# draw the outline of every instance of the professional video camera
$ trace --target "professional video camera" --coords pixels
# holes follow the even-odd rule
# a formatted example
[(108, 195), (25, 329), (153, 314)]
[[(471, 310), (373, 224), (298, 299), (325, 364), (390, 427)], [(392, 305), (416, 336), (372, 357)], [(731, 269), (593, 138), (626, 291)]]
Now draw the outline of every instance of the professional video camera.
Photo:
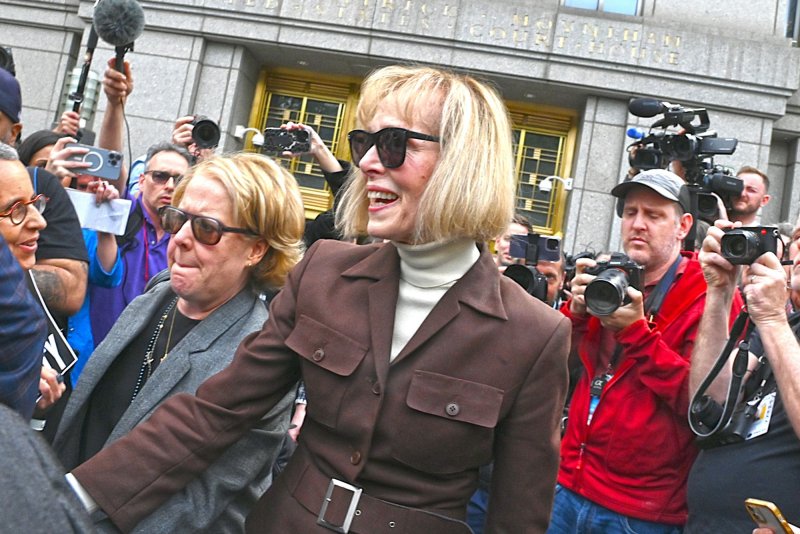
[[(693, 215), (712, 223), (718, 218), (717, 200), (712, 193), (720, 197), (728, 210), (733, 197), (740, 196), (744, 184), (727, 169), (713, 164), (713, 157), (717, 155), (730, 155), (734, 153), (738, 143), (738, 139), (718, 137), (716, 132), (709, 130), (710, 123), (707, 110), (703, 108), (690, 109), (649, 98), (636, 98), (629, 103), (629, 112), (640, 117), (653, 117), (659, 114), (664, 115), (651, 125), (647, 135), (628, 146), (630, 165), (641, 170), (664, 168), (672, 161), (680, 161), (685, 171), (685, 178), (694, 199)], [(678, 134), (667, 131), (669, 127), (679, 127), (684, 130)]]
[(541, 236), (535, 233), (512, 235), (509, 248), (509, 256), (525, 260), (525, 264), (513, 264), (506, 267), (504, 275), (512, 279), (525, 289), (528, 293), (543, 302), (547, 302), (547, 291), (548, 287), (546, 277), (535, 268), (539, 261), (557, 262), (561, 259), (560, 239), (548, 236)]
[(583, 272), (597, 276), (586, 287), (584, 295), (587, 308), (596, 316), (610, 315), (622, 305), (629, 303), (630, 299), (627, 295), (627, 288), (631, 286), (642, 292), (644, 287), (644, 268), (631, 259), (624, 253), (616, 252), (611, 254), (610, 260), (598, 262), (594, 267), (588, 268)]

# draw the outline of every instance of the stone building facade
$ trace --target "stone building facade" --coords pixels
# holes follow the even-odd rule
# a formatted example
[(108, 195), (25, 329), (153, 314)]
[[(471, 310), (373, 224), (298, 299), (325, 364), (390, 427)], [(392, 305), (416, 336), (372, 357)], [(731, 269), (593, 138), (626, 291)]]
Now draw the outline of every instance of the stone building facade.
[[(726, 2), (665, 0), (633, 0), (630, 15), (603, 11), (604, 2), (548, 0), (142, 0), (147, 26), (128, 57), (134, 68), (135, 90), (127, 106), (130, 152), (136, 158), (153, 141), (169, 137), (174, 119), (197, 112), (218, 121), (223, 132), (222, 150), (250, 148), (233, 135), (236, 125), (264, 128), (288, 119), (308, 121), (324, 134), (338, 156), (347, 158), (345, 135), (353, 126), (353, 110), (360, 80), (375, 67), (398, 62), (425, 62), (467, 71), (492, 81), (509, 104), (518, 143), (519, 207), (531, 216), (540, 232), (563, 234), (567, 253), (588, 247), (606, 251), (618, 248), (618, 223), (609, 191), (628, 171), (626, 131), (631, 127), (648, 127), (653, 120), (634, 117), (626, 109), (631, 98), (641, 96), (708, 109), (712, 126), (721, 136), (739, 138), (738, 150), (716, 162), (728, 166), (754, 165), (769, 172), (773, 199), (762, 214), (762, 222), (796, 221), (800, 209), (800, 56), (787, 32), (796, 11), (796, 0), (730, 0)], [(0, 0), (0, 45), (11, 47), (23, 89), (23, 133), (51, 126), (64, 108), (68, 74), (81, 65), (94, 3), (75, 0)], [(309, 217), (326, 208), (330, 200), (318, 171), (309, 162), (295, 161), (290, 164), (303, 185)], [(114, 50), (102, 43), (95, 54), (93, 69), (100, 74)], [(569, 192), (557, 179), (549, 192), (538, 187), (550, 174), (575, 179)], [(98, 128), (105, 103), (101, 97), (93, 124)]]

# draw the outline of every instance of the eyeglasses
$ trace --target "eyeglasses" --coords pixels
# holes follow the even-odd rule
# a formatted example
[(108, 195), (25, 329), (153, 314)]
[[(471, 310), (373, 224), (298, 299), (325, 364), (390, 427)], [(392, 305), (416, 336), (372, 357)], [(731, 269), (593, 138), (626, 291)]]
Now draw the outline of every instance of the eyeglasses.
[(191, 221), (191, 227), (193, 235), (197, 241), (206, 245), (215, 245), (221, 240), (223, 233), (227, 232), (258, 236), (258, 234), (250, 230), (242, 228), (229, 227), (224, 225), (218, 220), (211, 217), (203, 216), (192, 214), (172, 206), (163, 206), (158, 211), (162, 228), (167, 232), (171, 234), (177, 234), (187, 221)]
[(348, 135), (353, 163), (357, 166), (372, 146), (376, 146), (381, 163), (386, 168), (398, 168), (404, 163), (408, 139), (417, 139), (426, 141), (439, 142), (439, 137), (408, 130), (403, 128), (389, 127), (373, 133), (362, 130), (352, 130)]
[(44, 210), (49, 199), (42, 194), (39, 194), (27, 201), (21, 200), (14, 203), (10, 208), (3, 212), (0, 212), (0, 219), (9, 217), (13, 225), (20, 225), (26, 218), (28, 211), (28, 206), (32, 205), (35, 210), (41, 214)]
[(162, 185), (167, 183), (170, 179), (174, 179), (174, 184), (176, 187), (183, 177), (183, 174), (173, 174), (167, 171), (155, 170), (145, 171), (144, 174), (149, 174), (154, 182)]

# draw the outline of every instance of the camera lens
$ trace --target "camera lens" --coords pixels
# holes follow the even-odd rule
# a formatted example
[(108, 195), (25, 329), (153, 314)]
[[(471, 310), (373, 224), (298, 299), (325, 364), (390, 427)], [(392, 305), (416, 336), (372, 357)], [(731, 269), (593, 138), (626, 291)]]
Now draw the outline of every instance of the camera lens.
[(206, 118), (195, 120), (192, 132), (192, 139), (199, 148), (211, 148), (216, 147), (219, 143), (221, 135), (218, 125), (213, 121)]
[(598, 274), (596, 278), (590, 282), (587, 286), (584, 294), (587, 308), (596, 316), (603, 316), (612, 314), (615, 311), (623, 304), (626, 294), (626, 290), (629, 284), (626, 272), (613, 268), (605, 270)]
[(725, 234), (721, 240), (721, 252), (723, 257), (733, 264), (750, 264), (758, 254), (759, 246), (759, 237), (752, 232), (744, 230), (732, 230)]

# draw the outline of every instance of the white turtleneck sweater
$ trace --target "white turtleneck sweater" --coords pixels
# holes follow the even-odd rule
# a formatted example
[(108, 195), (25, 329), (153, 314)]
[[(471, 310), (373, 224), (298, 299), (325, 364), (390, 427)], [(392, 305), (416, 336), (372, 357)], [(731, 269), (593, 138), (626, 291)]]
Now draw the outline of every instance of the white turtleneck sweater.
[(395, 315), (390, 361), (394, 360), (441, 298), (473, 265), (478, 259), (480, 254), (474, 240), (468, 237), (446, 242), (437, 242), (420, 245), (410, 245), (395, 243), (400, 257), (400, 277), (398, 297)]

